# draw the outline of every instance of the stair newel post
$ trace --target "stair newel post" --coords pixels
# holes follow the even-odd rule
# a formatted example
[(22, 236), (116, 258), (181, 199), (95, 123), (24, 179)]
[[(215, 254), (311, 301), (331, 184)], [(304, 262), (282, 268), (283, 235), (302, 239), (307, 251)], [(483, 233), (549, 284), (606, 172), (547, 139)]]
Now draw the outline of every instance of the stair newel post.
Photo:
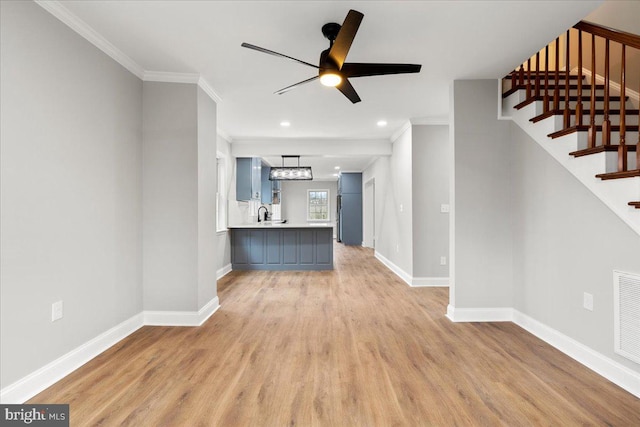
[(536, 99), (540, 97), (540, 75), (539, 71), (540, 65), (540, 53), (538, 52), (536, 53), (535, 66), (535, 95)]
[(526, 94), (526, 99), (530, 99), (532, 95), (531, 78), (531, 60), (530, 57), (527, 61), (527, 73)]
[(544, 86), (544, 94), (543, 105), (544, 103), (543, 110), (546, 114), (549, 110), (549, 95), (548, 91), (549, 85), (549, 78), (548, 71), (549, 63), (548, 59), (549, 51), (549, 47), (548, 44), (545, 48), (545, 63)]
[(639, 110), (638, 119), (638, 140), (636, 146), (636, 169), (640, 170), (640, 101), (639, 99), (638, 112)]
[(594, 148), (596, 145), (596, 135), (595, 114), (596, 78), (595, 80), (596, 72), (596, 53), (595, 36), (596, 35), (592, 34), (591, 41), (591, 77), (590, 82), (591, 86), (590, 97), (590, 123), (588, 131), (588, 148)]
[(511, 87), (514, 91), (516, 89), (517, 83), (517, 69), (515, 69), (511, 74)]
[(569, 29), (566, 34), (565, 64), (565, 95), (564, 116), (563, 114), (564, 122), (564, 128), (566, 129), (570, 127), (570, 78), (569, 74), (570, 70), (570, 34)]
[(554, 96), (553, 109), (557, 112), (559, 109), (559, 52), (559, 36), (555, 42), (555, 71), (554, 92)]
[(582, 82), (583, 78), (582, 65), (582, 31), (578, 29), (578, 73), (577, 96), (577, 101), (575, 110), (576, 118), (575, 125), (579, 126), (583, 124), (583, 116), (582, 93)]
[(609, 77), (609, 39), (605, 39), (605, 44), (604, 83), (605, 84), (604, 91), (604, 114), (602, 126), (602, 146), (608, 146), (611, 144), (610, 137), (611, 133), (609, 113), (609, 88), (610, 84)]
[(620, 112), (619, 135), (618, 158), (618, 171), (628, 171), (627, 156), (627, 150), (625, 138), (626, 130), (625, 116), (626, 112), (625, 92), (626, 92), (625, 86), (626, 86), (625, 78), (626, 58), (625, 50), (626, 45), (622, 44), (621, 56), (620, 97)]

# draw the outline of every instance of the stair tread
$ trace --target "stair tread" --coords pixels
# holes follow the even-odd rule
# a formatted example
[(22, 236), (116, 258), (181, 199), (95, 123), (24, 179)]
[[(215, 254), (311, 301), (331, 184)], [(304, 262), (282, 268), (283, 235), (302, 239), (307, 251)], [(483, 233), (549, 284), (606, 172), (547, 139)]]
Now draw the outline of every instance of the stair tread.
[[(519, 76), (519, 71), (515, 70), (514, 70), (504, 77), (506, 79), (510, 79), (513, 74), (516, 74), (516, 76)], [(544, 76), (545, 74), (544, 70), (542, 71), (532, 71), (529, 73), (533, 76), (537, 75)], [(567, 75), (565, 70), (561, 70), (559, 71), (559, 75), (562, 79), (563, 78)], [(578, 79), (578, 75), (574, 74), (570, 74), (569, 76), (571, 80), (576, 80)], [(549, 70), (548, 73), (549, 76), (555, 75), (555, 70)], [(524, 73), (525, 79), (527, 75), (527, 70)], [(586, 78), (585, 74), (584, 76), (583, 74), (582, 79)]]
[[(575, 157), (579, 157), (587, 155), (595, 154), (605, 152), (617, 152), (619, 145), (610, 145), (606, 146), (598, 146), (591, 148), (574, 151), (569, 154)], [(626, 145), (627, 150), (632, 152), (636, 151), (636, 145)]]
[[(544, 101), (544, 95), (540, 95), (538, 96), (533, 96), (522, 102), (514, 106), (515, 109), (520, 109), (536, 101)], [(619, 96), (610, 96), (609, 99), (610, 102), (619, 102), (622, 98)], [(594, 98), (596, 102), (600, 102), (604, 101), (604, 96), (598, 95)], [(572, 95), (568, 98), (570, 102), (574, 102), (578, 100), (578, 98), (576, 95)], [(590, 98), (583, 96), (582, 99), (583, 102), (589, 102)], [(625, 96), (625, 102), (630, 98), (627, 96)], [(565, 98), (563, 96), (560, 102), (564, 102)]]
[(598, 174), (597, 173), (596, 177), (604, 180), (613, 179), (617, 179), (635, 177), (640, 177), (640, 169), (631, 170), (622, 172), (614, 172)]
[[(565, 110), (561, 109), (557, 110), (551, 109), (545, 113), (541, 114), (530, 119), (531, 122), (536, 123), (547, 118), (557, 115), (563, 115)], [(634, 116), (639, 114), (640, 112), (638, 109), (628, 109), (624, 111), (626, 112), (625, 116)], [(620, 109), (610, 109), (609, 114), (614, 116), (620, 114)], [(594, 109), (595, 115), (604, 115), (604, 109)], [(590, 110), (586, 108), (583, 112), (583, 116), (590, 116)], [(571, 115), (574, 116), (576, 111), (575, 109), (569, 109)]]
[(632, 206), (636, 208), (636, 209), (640, 209), (640, 201), (637, 201), (633, 202), (628, 202), (629, 206)]
[[(588, 125), (581, 125), (577, 126), (573, 126), (551, 133), (547, 137), (556, 138), (577, 132), (587, 132), (590, 126)], [(625, 127), (627, 132), (634, 132), (638, 131), (638, 125), (627, 125)], [(619, 132), (621, 126), (617, 125), (611, 125), (610, 127), (612, 132)], [(602, 125), (595, 125), (596, 131), (601, 132), (602, 130)], [(626, 145), (630, 146), (629, 144)]]

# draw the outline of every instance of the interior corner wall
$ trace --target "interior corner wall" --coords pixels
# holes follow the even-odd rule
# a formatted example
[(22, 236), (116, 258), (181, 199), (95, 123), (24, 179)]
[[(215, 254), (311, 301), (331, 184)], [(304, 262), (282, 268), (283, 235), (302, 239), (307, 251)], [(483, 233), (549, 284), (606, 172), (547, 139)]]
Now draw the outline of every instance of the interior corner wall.
[(448, 265), (440, 265), (440, 257), (449, 257), (449, 215), (441, 212), (441, 204), (449, 204), (449, 125), (413, 125), (412, 132), (413, 207), (413, 276), (417, 278), (445, 278), (449, 276), (449, 270)]
[(412, 195), (411, 126), (392, 143), (392, 156), (382, 156), (363, 172), (363, 184), (375, 177), (375, 251), (391, 262), (409, 276), (413, 276), (413, 263), (412, 208)]
[[(556, 161), (518, 126), (512, 122), (511, 138), (514, 149), (514, 208), (515, 225), (514, 230), (514, 308), (532, 318), (564, 334), (631, 369), (640, 372), (640, 365), (614, 353), (613, 272), (617, 270), (640, 274), (640, 237), (569, 172)], [(583, 296), (585, 292), (593, 295), (594, 309), (590, 311), (583, 308)]]
[(510, 142), (510, 122), (497, 120), (498, 93), (496, 80), (459, 80), (453, 82), (454, 170), (455, 218), (453, 222), (454, 231), (453, 254), (455, 258), (455, 283), (451, 289), (455, 300), (455, 308), (500, 308), (513, 306), (513, 215), (511, 183), (514, 171), (512, 164), (513, 148)]
[(217, 186), (217, 104), (198, 86), (197, 91), (197, 192), (198, 216), (197, 223), (198, 241), (198, 253), (197, 257), (198, 267), (198, 309), (203, 307), (217, 296), (216, 266), (218, 257), (216, 228), (217, 224), (216, 200)]
[(198, 266), (198, 222), (199, 216), (198, 195), (198, 118), (197, 85), (181, 83), (143, 82), (143, 273), (144, 309), (156, 311), (195, 311), (199, 309), (198, 292), (199, 273)]
[[(124, 68), (35, 3), (1, 1), (0, 6), (0, 64), (2, 89), (0, 93), (0, 196), (0, 302), (0, 389), (7, 387), (142, 311), (142, 242), (141, 237), (142, 201), (142, 82)], [(63, 318), (51, 322), (52, 302), (63, 301)]]

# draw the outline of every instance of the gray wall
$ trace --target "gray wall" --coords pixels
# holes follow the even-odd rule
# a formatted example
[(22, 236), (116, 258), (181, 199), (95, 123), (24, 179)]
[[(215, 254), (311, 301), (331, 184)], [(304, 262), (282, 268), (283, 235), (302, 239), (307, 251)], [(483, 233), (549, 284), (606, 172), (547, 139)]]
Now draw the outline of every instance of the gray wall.
[(376, 238), (375, 251), (393, 263), (412, 277), (413, 265), (412, 247), (413, 243), (412, 226), (412, 195), (411, 126), (393, 142), (391, 156), (381, 157), (363, 172), (363, 184), (374, 178), (375, 180), (375, 232)]
[(453, 117), (454, 129), (455, 219), (453, 223), (454, 231), (455, 283), (451, 290), (451, 302), (457, 308), (496, 307), (513, 307), (513, 220), (511, 186), (514, 171), (512, 165), (513, 147), (510, 141), (510, 121), (497, 121), (497, 80), (454, 81)]
[(441, 212), (441, 204), (449, 204), (449, 169), (450, 165), (449, 152), (449, 131), (447, 125), (417, 125), (412, 127), (413, 215), (413, 277), (449, 277), (449, 265), (440, 265), (440, 256), (449, 257), (449, 215)]
[[(519, 171), (513, 176), (514, 211), (514, 307), (520, 311), (640, 373), (640, 366), (618, 355), (613, 352), (613, 269), (640, 274), (640, 238), (618, 217), (514, 123), (512, 123), (512, 142), (514, 149), (514, 170)], [(582, 305), (584, 292), (592, 294), (594, 299), (594, 311), (586, 311)]]
[(144, 82), (143, 145), (144, 172), (143, 177), (143, 276), (145, 310), (196, 310), (198, 296), (195, 291), (198, 278), (198, 201), (197, 88), (196, 84)]
[(202, 89), (197, 88), (197, 156), (198, 160), (197, 175), (198, 207), (198, 232), (197, 236), (198, 252), (198, 302), (197, 309), (201, 308), (214, 298), (217, 293), (216, 273), (217, 255), (217, 241), (216, 228), (217, 220), (216, 203), (217, 181), (217, 160), (216, 156), (217, 144), (217, 129), (216, 104)]
[[(5, 387), (136, 314), (142, 310), (141, 264), (141, 175), (142, 167), (141, 138), (142, 84), (140, 80), (33, 2), (4, 2), (0, 3), (1, 127), (1, 201), (0, 205), (1, 233), (0, 386)], [(51, 323), (51, 304), (60, 300), (64, 302), (64, 318)]]
[[(455, 308), (511, 307), (638, 372), (640, 366), (613, 353), (613, 269), (640, 274), (640, 238), (585, 187), (552, 158), (513, 122), (496, 120), (497, 91), (496, 81), (454, 81), (455, 103), (455, 200), (456, 208), (455, 231)], [(582, 307), (584, 291), (594, 296), (594, 311), (587, 311)]]
[(143, 181), (143, 281), (145, 310), (196, 311), (216, 296), (216, 200), (216, 104), (194, 84), (145, 82), (143, 88), (143, 160), (144, 164)]

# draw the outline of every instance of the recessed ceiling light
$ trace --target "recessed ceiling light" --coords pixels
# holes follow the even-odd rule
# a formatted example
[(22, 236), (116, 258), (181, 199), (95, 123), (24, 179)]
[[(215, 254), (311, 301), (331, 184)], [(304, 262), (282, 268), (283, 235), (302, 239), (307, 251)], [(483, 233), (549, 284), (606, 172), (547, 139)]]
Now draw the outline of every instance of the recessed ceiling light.
[(334, 168), (335, 170), (339, 170), (340, 168), (340, 166), (335, 166)]
[(387, 124), (388, 123), (384, 120), (381, 120), (377, 122), (377, 126), (382, 127), (386, 126)]
[(281, 123), (280, 121), (280, 126), (285, 127), (289, 127), (291, 125), (289, 121), (282, 121)]

